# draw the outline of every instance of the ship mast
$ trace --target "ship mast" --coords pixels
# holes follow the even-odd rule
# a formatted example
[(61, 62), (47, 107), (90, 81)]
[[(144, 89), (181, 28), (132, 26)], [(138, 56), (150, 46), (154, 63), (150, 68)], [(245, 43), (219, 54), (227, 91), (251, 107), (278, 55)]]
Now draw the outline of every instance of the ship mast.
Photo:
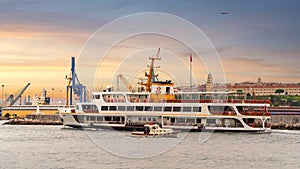
[(151, 64), (149, 66), (148, 64), (149, 70), (149, 72), (147, 73), (145, 73), (145, 75), (147, 78), (147, 82), (145, 83), (140, 83), (146, 87), (146, 91), (151, 92), (151, 88), (152, 82), (156, 79), (153, 79), (159, 75), (155, 75), (154, 72), (154, 68), (158, 68), (160, 67), (155, 67), (154, 65), (154, 61), (156, 60), (160, 60), (161, 58), (159, 56), (160, 52), (160, 48), (159, 47), (157, 54), (154, 56), (149, 57), (149, 60), (151, 60)]

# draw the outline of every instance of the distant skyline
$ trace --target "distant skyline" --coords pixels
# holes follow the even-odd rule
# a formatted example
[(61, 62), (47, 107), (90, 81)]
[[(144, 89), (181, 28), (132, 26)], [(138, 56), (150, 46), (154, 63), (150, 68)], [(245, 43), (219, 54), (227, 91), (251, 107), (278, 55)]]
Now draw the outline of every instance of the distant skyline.
[[(298, 8), (300, 5), (300, 1), (294, 0), (276, 0), (206, 1), (197, 0), (187, 1), (176, 0), (172, 1), (143, 1), (130, 0), (98, 1), (58, 0), (48, 1), (26, 0), (22, 1), (0, 0), (0, 84), (5, 84), (5, 93), (15, 92), (31, 81), (31, 85), (27, 92), (31, 94), (37, 93), (45, 88), (50, 92), (54, 87), (56, 96), (61, 95), (61, 90), (65, 90), (67, 82), (64, 77), (69, 74), (71, 56), (79, 57), (85, 44), (91, 36), (100, 28), (118, 18), (138, 13), (149, 12), (156, 12), (170, 14), (184, 19), (191, 23), (201, 30), (209, 39), (218, 52), (224, 71), (226, 82), (256, 81), (259, 76), (266, 82), (298, 83), (300, 78), (299, 58), (300, 54), (300, 25)], [(165, 48), (161, 55), (162, 59), (159, 64), (163, 70), (173, 70), (174, 68), (165, 69), (169, 60), (185, 65), (187, 73), (176, 73), (178, 81), (183, 85), (188, 84), (188, 50), (181, 48), (185, 51), (173, 51), (170, 47), (174, 42), (167, 39), (162, 40), (150, 35), (148, 39), (132, 41), (128, 40), (111, 53), (113, 60), (108, 60), (111, 65), (118, 65), (120, 61), (117, 56), (122, 55), (121, 51), (139, 59), (141, 68), (148, 64), (148, 55), (157, 49), (147, 52), (145, 58), (139, 58), (142, 55), (134, 54), (126, 45), (139, 45), (143, 43), (148, 43), (155, 48)], [(193, 66), (194, 80), (200, 83), (205, 83), (208, 74), (201, 65), (201, 60), (195, 59)], [(102, 71), (107, 73), (101, 74), (101, 78), (110, 75), (112, 69), (123, 72), (122, 66), (114, 69), (110, 65), (110, 69)], [(114, 31), (107, 35), (108, 39), (116, 35)], [(97, 81), (99, 85), (110, 85), (105, 82)], [(184, 60), (173, 60), (172, 56), (179, 57)], [(224, 16), (219, 12), (230, 12)], [(130, 65), (128, 57), (125, 64)], [(131, 73), (129, 67), (126, 75)], [(177, 31), (184, 30), (177, 27)], [(157, 21), (157, 26), (162, 24)], [(204, 52), (199, 55), (206, 55)]]

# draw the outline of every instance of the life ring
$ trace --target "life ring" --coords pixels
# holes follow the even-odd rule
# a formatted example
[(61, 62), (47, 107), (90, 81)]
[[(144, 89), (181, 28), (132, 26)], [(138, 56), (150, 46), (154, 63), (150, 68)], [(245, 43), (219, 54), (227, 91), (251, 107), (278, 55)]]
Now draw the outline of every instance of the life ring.
[(156, 89), (156, 94), (161, 94), (161, 87), (159, 85)]

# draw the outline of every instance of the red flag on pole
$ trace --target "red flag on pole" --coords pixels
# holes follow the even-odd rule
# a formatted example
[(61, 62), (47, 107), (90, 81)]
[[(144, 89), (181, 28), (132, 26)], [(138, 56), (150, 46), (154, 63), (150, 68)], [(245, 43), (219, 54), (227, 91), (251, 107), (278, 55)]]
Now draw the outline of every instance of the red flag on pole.
[(190, 67), (190, 91), (192, 91), (192, 55), (190, 52), (190, 65), (189, 63)]

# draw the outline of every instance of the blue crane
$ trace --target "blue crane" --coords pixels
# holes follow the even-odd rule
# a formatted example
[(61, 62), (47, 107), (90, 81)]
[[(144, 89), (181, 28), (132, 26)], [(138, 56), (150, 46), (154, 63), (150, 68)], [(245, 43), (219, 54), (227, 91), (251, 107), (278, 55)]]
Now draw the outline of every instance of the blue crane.
[(86, 102), (86, 86), (82, 85), (79, 80), (75, 70), (75, 57), (72, 57), (71, 64), (71, 74), (72, 86), (68, 86), (66, 87), (71, 89), (70, 94), (70, 99), (69, 97), (70, 102), (69, 102), (71, 106), (72, 104), (72, 92), (77, 95), (79, 96), (80, 102)]

